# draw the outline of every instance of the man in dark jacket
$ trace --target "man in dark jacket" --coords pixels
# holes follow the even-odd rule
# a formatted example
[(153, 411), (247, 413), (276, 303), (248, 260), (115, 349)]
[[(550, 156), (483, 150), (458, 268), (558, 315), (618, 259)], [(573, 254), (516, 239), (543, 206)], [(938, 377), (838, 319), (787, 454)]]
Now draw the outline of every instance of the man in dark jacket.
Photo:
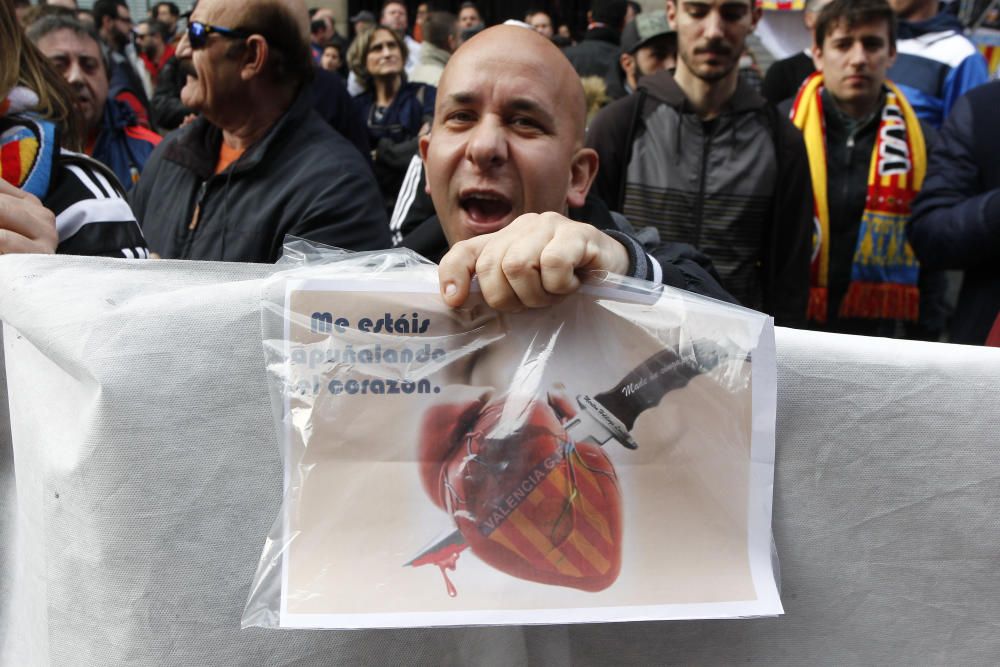
[(146, 126), (150, 125), (150, 104), (146, 87), (149, 83), (138, 68), (143, 68), (131, 42), (131, 36), (133, 25), (129, 7), (125, 0), (97, 0), (92, 9), (97, 33), (106, 51), (109, 66), (108, 70), (112, 96), (127, 102), (134, 110), (138, 119)]
[(808, 164), (801, 135), (751, 88), (739, 80), (739, 58), (760, 14), (753, 1), (709, 0), (700, 3), (668, 2), (667, 16), (677, 31), (679, 60), (674, 76), (665, 70), (639, 80), (640, 92), (614, 102), (597, 114), (588, 132), (587, 143), (601, 156), (595, 189), (612, 210), (623, 212), (633, 225), (655, 227), (666, 241), (689, 243), (705, 253), (719, 270), (723, 286), (744, 305), (770, 313), (780, 325), (802, 325), (805, 320), (809, 283), (813, 210)]
[(175, 54), (164, 65), (159, 74), (153, 98), (151, 103), (152, 119), (155, 127), (164, 133), (179, 127), (187, 116), (193, 114), (192, 110), (186, 107), (180, 99), (180, 92), (186, 82), (186, 74)]
[(663, 254), (649, 253), (629, 235), (601, 220), (573, 221), (566, 216), (574, 209), (583, 209), (597, 168), (597, 154), (583, 146), (585, 107), (583, 89), (567, 61), (549, 40), (530, 30), (514, 26), (497, 26), (481, 33), (454, 54), (442, 76), (432, 132), (420, 138), (420, 152), (427, 169), (427, 187), (437, 214), (411, 235), (426, 255), (433, 257), (448, 249), (440, 261), (441, 292), (447, 304), (458, 307), (467, 297), (472, 276), (477, 275), (484, 298), (492, 307), (505, 310), (547, 306), (580, 286), (578, 271), (601, 270), (693, 289), (724, 299), (728, 297), (695, 252), (681, 247), (664, 248)]
[(894, 15), (886, 0), (832, 0), (817, 16), (813, 54), (820, 71), (806, 80), (794, 102), (793, 124), (803, 130), (809, 156), (818, 225), (811, 279), (809, 317), (811, 327), (839, 333), (937, 339), (944, 327), (944, 313), (934, 308), (941, 276), (919, 265), (905, 239), (905, 228), (915, 194), (921, 186), (932, 129), (917, 118), (912, 107), (885, 74), (896, 56)]
[[(762, 94), (770, 103), (776, 105), (795, 96), (804, 80), (810, 76), (815, 70), (812, 55), (812, 44), (807, 48), (772, 64), (767, 70), (762, 85)], [(811, 38), (815, 27), (816, 20), (821, 9), (827, 4), (830, 0), (807, 0), (802, 17), (803, 23)]]
[(164, 257), (240, 261), (274, 262), (280, 255), (285, 235), (294, 235), (356, 251), (389, 247), (388, 227), (371, 170), (361, 154), (314, 113), (306, 84), (314, 72), (308, 46), (308, 21), (305, 5), (288, 0), (257, 0), (249, 3), (203, 0), (191, 16), (188, 33), (178, 46), (178, 58), (191, 60), (193, 66), (182, 92), (183, 103), (203, 115), (163, 141), (147, 164), (147, 176), (132, 193), (131, 202), (152, 250)]
[(580, 77), (597, 76), (603, 79), (618, 58), (621, 33), (624, 27), (627, 4), (624, 0), (595, 0), (588, 12), (588, 28), (581, 42), (566, 49), (564, 53)]
[(915, 202), (907, 235), (923, 267), (966, 270), (951, 328), (950, 342), (979, 345), (985, 341), (1000, 312), (1000, 168), (1000, 135), (995, 114), (1000, 105), (1000, 82), (993, 82), (972, 90), (956, 102), (930, 153), (926, 179)]

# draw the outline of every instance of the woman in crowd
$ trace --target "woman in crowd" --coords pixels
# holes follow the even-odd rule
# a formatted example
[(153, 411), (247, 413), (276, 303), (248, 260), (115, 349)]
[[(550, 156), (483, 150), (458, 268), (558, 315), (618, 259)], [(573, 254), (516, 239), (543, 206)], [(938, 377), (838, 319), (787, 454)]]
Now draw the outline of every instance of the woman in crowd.
[(328, 71), (334, 72), (341, 76), (345, 82), (348, 74), (342, 45), (337, 42), (328, 42), (323, 48), (320, 60), (320, 67)]
[(72, 101), (74, 96), (61, 76), (43, 55), (25, 36), (15, 17), (13, 0), (0, 0), (0, 98), (0, 224), (0, 254), (53, 252), (121, 257), (148, 257), (148, 252), (140, 230), (124, 196), (124, 191), (110, 170), (88, 157), (65, 149), (79, 149), (81, 145), (81, 125)]
[(407, 83), (404, 67), (408, 54), (404, 41), (394, 32), (385, 28), (375, 28), (359, 35), (349, 49), (348, 56), (349, 64), (365, 91), (354, 99), (356, 111), (367, 125), (376, 177), (388, 211), (392, 210), (410, 159), (416, 154), (418, 138), (422, 128), (429, 123), (433, 115), (436, 91), (432, 85)]

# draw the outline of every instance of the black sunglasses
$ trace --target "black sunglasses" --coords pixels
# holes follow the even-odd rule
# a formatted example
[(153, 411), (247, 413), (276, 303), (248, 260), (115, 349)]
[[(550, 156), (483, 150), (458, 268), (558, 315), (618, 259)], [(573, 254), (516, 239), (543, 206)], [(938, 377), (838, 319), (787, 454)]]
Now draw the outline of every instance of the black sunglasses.
[(188, 39), (192, 49), (200, 49), (205, 47), (210, 34), (215, 33), (228, 38), (235, 39), (244, 39), (253, 34), (248, 32), (216, 26), (208, 25), (196, 21), (188, 23), (187, 32)]

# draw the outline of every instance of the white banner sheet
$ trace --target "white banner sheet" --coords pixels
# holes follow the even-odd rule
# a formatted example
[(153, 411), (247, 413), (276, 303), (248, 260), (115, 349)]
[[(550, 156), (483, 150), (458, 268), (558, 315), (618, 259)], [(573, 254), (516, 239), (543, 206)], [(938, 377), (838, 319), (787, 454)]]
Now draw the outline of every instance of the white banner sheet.
[[(0, 666), (220, 665), (320, 667), (369, 665), (599, 667), (610, 665), (993, 665), (1000, 654), (1000, 577), (996, 577), (1000, 513), (1000, 351), (995, 349), (849, 336), (776, 328), (777, 400), (774, 536), (781, 559), (780, 589), (785, 616), (741, 620), (373, 630), (241, 630), (240, 621), (267, 535), (282, 503), (282, 463), (261, 343), (261, 289), (279, 267), (207, 262), (133, 262), (82, 256), (0, 256), (0, 296), (12, 429), (0, 462), (4, 493), (0, 497)], [(459, 598), (468, 598), (470, 583), (463, 573), (474, 558), (466, 549), (452, 573)], [(444, 584), (436, 568), (413, 569), (440, 595)], [(432, 538), (421, 529), (412, 541), (422, 546)], [(408, 541), (402, 563), (415, 554)]]

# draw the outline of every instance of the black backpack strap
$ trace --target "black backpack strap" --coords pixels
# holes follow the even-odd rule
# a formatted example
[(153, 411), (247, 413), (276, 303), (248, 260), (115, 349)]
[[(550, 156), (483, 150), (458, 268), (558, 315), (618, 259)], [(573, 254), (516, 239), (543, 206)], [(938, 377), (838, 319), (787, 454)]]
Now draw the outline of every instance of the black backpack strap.
[[(761, 261), (765, 286), (764, 293), (764, 306), (766, 311), (770, 312), (773, 307), (771, 297), (777, 281), (776, 272), (776, 263), (774, 259), (778, 243), (778, 231), (779, 225), (775, 224), (776, 210), (776, 205), (772, 196), (770, 216), (772, 223), (764, 228), (770, 230), (766, 238), (762, 239), (761, 247), (762, 251)], [(767, 103), (763, 109), (774, 147), (776, 163), (779, 175), (781, 172), (781, 162), (783, 158), (783, 143), (779, 112), (773, 104)]]
[(628, 166), (631, 160), (633, 147), (633, 141), (638, 128), (638, 124), (643, 112), (647, 96), (647, 91), (645, 87), (639, 87), (638, 91), (635, 93), (638, 99), (630, 121), (625, 140), (626, 153), (622, 165), (622, 169), (619, 178), (618, 191), (618, 201), (614, 202), (614, 209), (622, 212), (624, 204), (626, 184), (627, 180)]

